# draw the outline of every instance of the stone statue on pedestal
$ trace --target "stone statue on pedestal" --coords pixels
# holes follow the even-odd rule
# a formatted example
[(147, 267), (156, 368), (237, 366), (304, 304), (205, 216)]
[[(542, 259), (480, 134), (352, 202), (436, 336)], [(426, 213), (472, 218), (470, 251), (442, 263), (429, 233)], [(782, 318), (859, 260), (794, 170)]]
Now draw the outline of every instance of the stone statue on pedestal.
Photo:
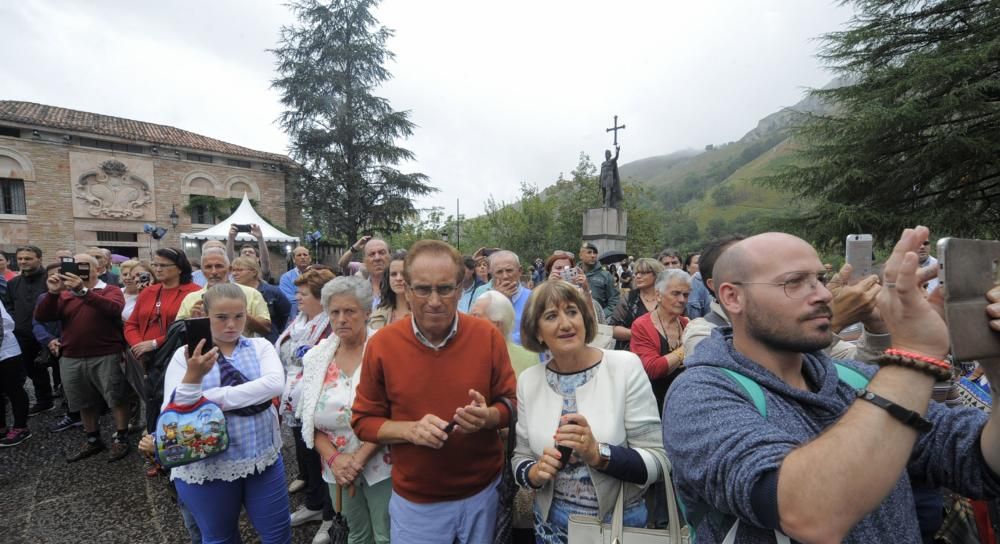
[(605, 161), (601, 164), (600, 179), (600, 185), (602, 197), (602, 206), (608, 208), (619, 208), (622, 202), (623, 196), (617, 162), (620, 151), (620, 147), (616, 145), (614, 158), (612, 157), (610, 149), (605, 151)]

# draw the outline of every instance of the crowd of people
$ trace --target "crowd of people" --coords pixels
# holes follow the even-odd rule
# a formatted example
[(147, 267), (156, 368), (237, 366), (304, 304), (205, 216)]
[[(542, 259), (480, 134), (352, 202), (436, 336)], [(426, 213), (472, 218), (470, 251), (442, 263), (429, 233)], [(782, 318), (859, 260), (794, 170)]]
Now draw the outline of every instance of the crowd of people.
[[(151, 477), (166, 472), (153, 454), (156, 419), (163, 409), (212, 401), (225, 412), (230, 446), (221, 454), (168, 471), (192, 543), (238, 543), (240, 512), (245, 510), (262, 543), (288, 543), (294, 526), (317, 522), (314, 543), (323, 544), (342, 515), (352, 543), (494, 542), (499, 519), (512, 509), (514, 542), (566, 543), (578, 515), (650, 529), (667, 529), (675, 493), (689, 531), (699, 542), (996, 542), (1000, 491), (1000, 427), (990, 412), (1000, 361), (952, 361), (927, 228), (906, 229), (876, 275), (849, 283), (850, 264), (834, 274), (807, 242), (782, 232), (718, 239), (690, 256), (668, 248), (658, 255), (603, 264), (593, 243), (543, 256), (523, 256), (502, 248), (483, 248), (465, 257), (444, 241), (424, 240), (394, 252), (387, 241), (364, 236), (332, 266), (314, 263), (308, 247), (293, 249), (289, 271), (274, 279), (259, 228), (250, 230), (260, 243), (236, 249), (234, 226), (228, 241), (206, 241), (196, 264), (181, 250), (162, 246), (149, 261), (122, 262), (116, 277), (108, 251), (60, 252), (49, 265), (37, 246), (18, 247), (16, 274), (0, 259), (3, 337), (0, 353), (0, 447), (16, 447), (33, 436), (29, 417), (64, 405), (51, 433), (82, 427), (81, 447), (65, 457), (71, 464), (106, 451), (109, 463), (129, 456), (135, 431)], [(185, 344), (186, 319), (208, 317), (212, 343)], [(989, 326), (976, 334), (1000, 334), (1000, 286), (985, 294)], [(294, 478), (286, 482), (281, 429), (294, 439)], [(513, 504), (499, 500), (509, 478), (520, 488)], [(109, 447), (98, 423), (108, 410), (113, 424)], [(291, 512), (292, 493), (304, 493), (303, 506)], [(30, 406), (24, 379), (32, 381), (35, 403)], [(507, 436), (517, 445), (508, 458)]]

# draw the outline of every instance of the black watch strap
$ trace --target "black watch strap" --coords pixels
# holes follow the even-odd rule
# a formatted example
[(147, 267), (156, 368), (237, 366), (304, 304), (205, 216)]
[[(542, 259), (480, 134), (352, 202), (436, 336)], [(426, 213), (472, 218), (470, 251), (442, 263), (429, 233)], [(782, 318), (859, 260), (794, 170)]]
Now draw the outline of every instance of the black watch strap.
[(924, 433), (933, 429), (933, 423), (915, 412), (896, 404), (889, 400), (865, 389), (859, 389), (856, 394), (858, 398), (865, 400), (887, 411), (890, 415), (904, 424), (913, 428), (919, 432)]

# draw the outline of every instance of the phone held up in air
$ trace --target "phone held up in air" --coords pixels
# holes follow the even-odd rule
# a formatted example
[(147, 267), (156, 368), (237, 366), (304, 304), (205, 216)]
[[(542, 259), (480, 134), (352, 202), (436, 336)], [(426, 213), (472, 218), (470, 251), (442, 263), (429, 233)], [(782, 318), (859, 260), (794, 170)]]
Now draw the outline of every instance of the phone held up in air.
[(204, 354), (211, 350), (214, 346), (210, 326), (210, 318), (205, 317), (203, 318), (190, 318), (185, 321), (185, 340), (188, 356), (192, 355), (200, 340), (205, 340), (201, 353)]
[(249, 224), (234, 224), (235, 227), (237, 232), (243, 232), (247, 233), (251, 232), (251, 225)]
[(852, 265), (852, 272), (848, 280), (848, 284), (853, 284), (866, 277), (870, 276), (873, 272), (872, 253), (873, 255), (873, 238), (871, 234), (851, 234), (847, 236), (845, 247), (845, 263)]
[(986, 312), (988, 301), (985, 295), (992, 288), (1000, 283), (1000, 241), (993, 241), (951, 238), (943, 238), (938, 242), (939, 278), (944, 290), (944, 307), (953, 357), (959, 362), (1000, 356), (1000, 334), (989, 329), (989, 318)]
[(78, 265), (72, 257), (62, 257), (60, 264), (60, 271), (59, 273), (64, 275), (69, 274), (79, 275), (79, 270)]

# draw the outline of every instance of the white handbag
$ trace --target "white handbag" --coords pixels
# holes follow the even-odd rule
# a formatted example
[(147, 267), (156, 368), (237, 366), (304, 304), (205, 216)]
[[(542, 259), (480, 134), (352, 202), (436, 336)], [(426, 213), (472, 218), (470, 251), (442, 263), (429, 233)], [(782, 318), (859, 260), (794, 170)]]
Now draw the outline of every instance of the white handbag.
[(682, 528), (682, 520), (679, 514), (669, 467), (661, 467), (665, 484), (669, 525), (668, 529), (654, 529), (623, 527), (625, 484), (623, 483), (618, 496), (610, 525), (603, 523), (596, 517), (580, 515), (570, 515), (568, 527), (568, 542), (574, 544), (689, 544), (690, 540), (687, 527)]

